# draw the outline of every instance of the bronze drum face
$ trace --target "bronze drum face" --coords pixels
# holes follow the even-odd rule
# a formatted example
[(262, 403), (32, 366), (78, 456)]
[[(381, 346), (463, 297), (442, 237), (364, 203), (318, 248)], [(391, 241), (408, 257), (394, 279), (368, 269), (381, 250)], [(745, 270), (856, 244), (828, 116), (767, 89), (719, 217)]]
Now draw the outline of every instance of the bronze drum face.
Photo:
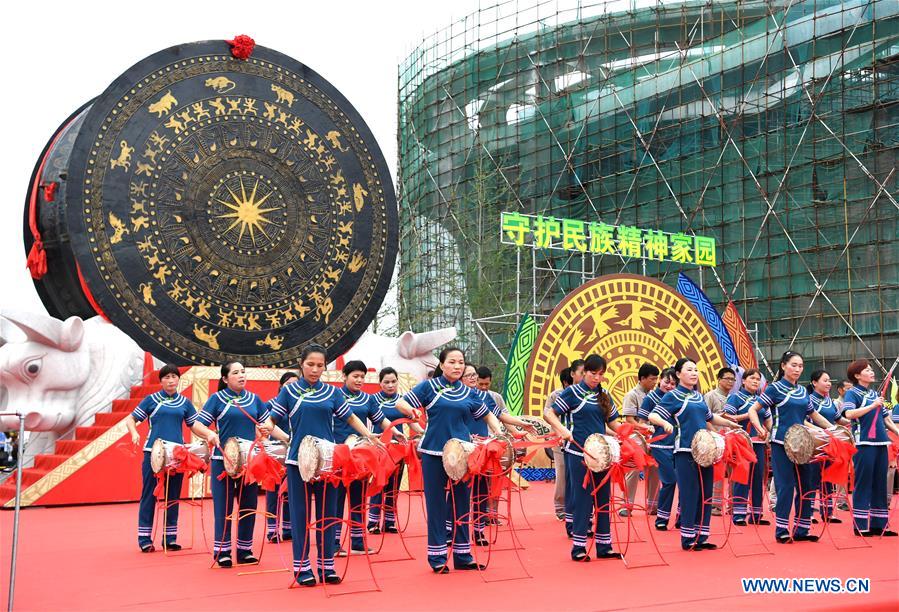
[[(173, 47), (150, 56), (129, 69), (65, 128), (45, 158), (53, 160), (35, 180), (59, 183), (56, 200), (48, 202), (39, 189), (38, 208), (42, 234), (64, 238), (48, 247), (50, 275), (37, 282), (44, 302), (57, 316), (83, 315), (90, 296), (109, 319), (155, 356), (183, 365), (237, 359), (248, 365), (295, 365), (303, 344), (320, 342), (335, 356), (346, 351), (366, 329), (383, 301), (395, 263), (398, 238), (396, 201), (386, 163), (369, 129), (347, 100), (321, 76), (289, 57), (258, 45), (246, 62), (232, 57), (225, 41), (207, 41)], [(26, 230), (26, 249), (32, 237)]]

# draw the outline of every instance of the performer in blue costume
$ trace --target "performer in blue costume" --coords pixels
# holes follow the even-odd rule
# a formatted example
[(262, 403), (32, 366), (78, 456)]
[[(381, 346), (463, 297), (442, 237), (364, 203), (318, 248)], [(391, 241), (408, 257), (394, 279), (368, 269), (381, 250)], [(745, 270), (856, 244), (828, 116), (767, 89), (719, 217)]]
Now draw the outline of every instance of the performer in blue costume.
[[(345, 379), (345, 383), (342, 389), (347, 405), (363, 424), (371, 423), (384, 427), (389, 426), (389, 422), (381, 411), (378, 404), (369, 394), (362, 390), (367, 369), (366, 365), (361, 360), (351, 360), (345, 364), (342, 370)], [(350, 554), (373, 554), (373, 549), (366, 550), (364, 542), (363, 482), (356, 480), (347, 487), (340, 483), (337, 488), (336, 512), (338, 517), (343, 517), (347, 497), (349, 492), (350, 548)], [(354, 433), (353, 428), (341, 420), (334, 423), (334, 435), (336, 443), (344, 443), (348, 437)], [(337, 557), (346, 556), (347, 552), (339, 548), (342, 530), (342, 526), (339, 522), (335, 530), (335, 544), (338, 548)]]
[[(460, 380), (465, 368), (465, 355), (461, 349), (452, 347), (442, 350), (438, 358), (439, 366), (432, 379), (421, 382), (396, 403), (396, 407), (407, 417), (418, 419), (421, 411), (427, 413), (427, 426), (419, 447), (422, 460), (422, 471), (427, 515), (428, 537), (428, 562), (435, 574), (449, 573), (445, 523), (447, 508), (446, 489), (448, 478), (442, 462), (443, 447), (452, 438), (470, 440), (470, 432), (466, 423), (466, 413), (477, 419), (486, 419), (491, 431), (500, 431), (499, 420), (489, 411), (483, 392), (465, 386)], [(452, 484), (455, 510), (454, 516), (458, 525), (454, 532), (453, 551), (454, 568), (458, 570), (486, 569), (484, 565), (476, 564), (471, 554), (469, 532), (466, 522), (458, 519), (469, 514), (470, 488), (468, 482), (460, 481)], [(527, 431), (534, 433), (533, 427), (527, 426)], [(506, 421), (506, 414), (501, 420)]]
[[(671, 513), (676, 486), (676, 475), (674, 459), (674, 450), (676, 438), (676, 432), (666, 433), (663, 428), (656, 426), (651, 438), (663, 437), (650, 443), (650, 452), (658, 466), (658, 473), (660, 484), (655, 529), (662, 531), (667, 531)], [(648, 422), (649, 415), (660, 402), (663, 397), (677, 386), (677, 378), (673, 368), (666, 368), (660, 373), (659, 386), (649, 392), (643, 400), (637, 414), (638, 422)], [(674, 421), (668, 421), (673, 425)]]
[[(298, 465), (298, 450), (303, 437), (310, 436), (334, 443), (333, 422), (335, 418), (348, 422), (357, 434), (378, 443), (377, 439), (352, 412), (339, 388), (323, 383), (320, 379), (326, 363), (326, 349), (318, 345), (309, 345), (302, 350), (300, 357), (301, 378), (284, 386), (276, 398), (270, 401), (271, 415), (266, 423), (267, 428), (274, 429), (278, 421), (287, 420), (290, 442), (287, 458), (288, 495), (291, 515), (294, 578), (302, 586), (314, 586), (316, 581), (309, 558), (310, 544), (306, 527), (314, 497), (316, 519), (325, 523), (336, 517), (336, 488), (322, 481), (304, 482), (300, 476)], [(341, 579), (334, 569), (334, 524), (317, 531), (316, 545), (318, 550), (318, 579), (336, 585)]]
[[(280, 496), (280, 486), (274, 491), (266, 491), (266, 536), (269, 542), (286, 541), (292, 540), (288, 495)], [(295, 372), (285, 372), (279, 380), (279, 392), (286, 384), (299, 378)], [(278, 523), (278, 500), (282, 498), (280, 518), (280, 530)], [(282, 482), (282, 487), (286, 479), (286, 475)], [(269, 411), (272, 406), (268, 405)]]
[[(154, 494), (156, 479), (150, 464), (150, 452), (156, 439), (183, 444), (183, 425), (187, 425), (193, 433), (205, 439), (208, 445), (215, 447), (219, 444), (218, 436), (201, 423), (196, 422), (197, 414), (191, 401), (176, 392), (181, 374), (176, 365), (167, 364), (159, 370), (158, 375), (162, 390), (145, 397), (125, 420), (133, 446), (140, 448), (140, 436), (135, 425), (145, 420), (149, 421), (149, 432), (143, 448), (144, 456), (142, 463), (142, 486), (139, 504), (138, 529), (138, 544), (142, 552), (153, 552), (152, 531), (156, 500)], [(167, 550), (178, 551), (181, 547), (176, 542), (179, 511), (178, 500), (180, 496), (183, 477), (180, 473), (169, 476), (166, 494), (166, 520), (164, 546)]]
[[(795, 541), (817, 541), (818, 537), (808, 533), (811, 526), (811, 498), (806, 495), (812, 488), (811, 472), (808, 465), (796, 465), (789, 459), (784, 448), (784, 440), (787, 432), (791, 426), (802, 423), (808, 418), (819, 427), (828, 428), (831, 424), (811, 408), (805, 387), (798, 384), (804, 365), (802, 355), (792, 351), (786, 351), (780, 359), (777, 380), (769, 384), (750, 409), (749, 418), (759, 437), (764, 441), (768, 436), (768, 429), (760, 423), (759, 413), (766, 414), (770, 410), (776, 420), (771, 449), (773, 475), (777, 499), (775, 507), (775, 537), (777, 542), (784, 543)], [(794, 530), (790, 533), (790, 513), (795, 504), (799, 509)]]
[(895, 537), (898, 532), (888, 529), (887, 484), (889, 438), (886, 432), (887, 428), (895, 434), (899, 434), (899, 430), (892, 420), (891, 415), (882, 398), (873, 390), (869, 388), (875, 380), (875, 373), (866, 359), (852, 361), (847, 370), (847, 377), (854, 385), (844, 396), (841, 416), (859, 422), (857, 445), (857, 451), (853, 458), (855, 476), (853, 494), (853, 512), (854, 534), (866, 537), (878, 535)]
[[(735, 483), (733, 489), (734, 503), (733, 524), (744, 527), (747, 523), (762, 525), (770, 525), (770, 521), (762, 518), (763, 509), (762, 505), (767, 466), (766, 456), (767, 444), (763, 439), (759, 439), (759, 432), (754, 429), (749, 421), (749, 410), (758, 400), (758, 394), (761, 383), (761, 374), (758, 369), (752, 368), (745, 371), (742, 376), (742, 388), (728, 397), (724, 410), (733, 420), (741, 425), (753, 440), (753, 448), (756, 458), (748, 484)], [(772, 426), (771, 412), (766, 410), (762, 413), (767, 429)]]
[[(249, 564), (258, 562), (252, 551), (255, 512), (258, 504), (258, 485), (245, 483), (243, 477), (233, 478), (226, 474), (221, 446), (213, 450), (211, 468), (211, 484), (214, 514), (214, 534), (213, 555), (219, 567), (232, 567), (231, 522), (227, 518), (231, 513), (236, 498), (238, 506), (237, 529), (237, 564)], [(246, 374), (244, 366), (240, 362), (232, 361), (222, 365), (218, 391), (209, 398), (197, 418), (199, 422), (207, 426), (215, 423), (222, 445), (232, 438), (255, 440), (257, 436), (257, 427), (265, 437), (272, 432), (263, 425), (268, 417), (268, 408), (257, 395), (246, 390)]]
[(681, 545), (684, 550), (716, 549), (716, 545), (707, 541), (710, 532), (711, 504), (714, 478), (712, 466), (700, 467), (695, 463), (691, 450), (692, 441), (697, 432), (706, 428), (708, 422), (716, 426), (733, 428), (738, 427), (735, 423), (711, 412), (703, 397), (696, 389), (699, 377), (696, 363), (690, 358), (681, 358), (675, 363), (674, 370), (678, 380), (678, 386), (665, 395), (649, 416), (649, 421), (669, 434), (674, 431), (671, 419), (677, 423), (678, 432), (675, 448), (675, 466), (681, 505)]
[[(840, 424), (848, 425), (848, 421), (839, 417), (839, 410), (829, 395), (832, 384), (830, 374), (823, 370), (817, 370), (812, 372), (807, 390), (812, 409), (826, 419), (831, 425)], [(828, 482), (822, 483), (822, 470), (824, 466), (818, 462), (810, 464), (811, 472), (812, 486), (818, 501), (818, 509), (823, 520), (834, 523), (842, 523), (841, 519), (833, 516), (834, 508), (834, 496), (835, 488), (833, 484)]]
[[(607, 472), (599, 472), (592, 477), (596, 483), (605, 482), (594, 491), (590, 491), (583, 485), (587, 469), (583, 460), (583, 447), (587, 437), (595, 433), (605, 434), (607, 430), (617, 431), (619, 413), (609, 394), (601, 385), (606, 368), (606, 360), (598, 355), (589, 355), (585, 361), (583, 381), (568, 387), (560, 393), (551, 409), (544, 409), (544, 418), (566, 443), (564, 449), (566, 454), (567, 474), (570, 478), (574, 497), (571, 558), (575, 561), (586, 562), (590, 560), (586, 547), (589, 528), (595, 509), (599, 509), (594, 538), (597, 558), (621, 558), (620, 554), (612, 550), (610, 527), (610, 483), (606, 478)], [(572, 426), (570, 430), (560, 422), (560, 415), (570, 415)]]

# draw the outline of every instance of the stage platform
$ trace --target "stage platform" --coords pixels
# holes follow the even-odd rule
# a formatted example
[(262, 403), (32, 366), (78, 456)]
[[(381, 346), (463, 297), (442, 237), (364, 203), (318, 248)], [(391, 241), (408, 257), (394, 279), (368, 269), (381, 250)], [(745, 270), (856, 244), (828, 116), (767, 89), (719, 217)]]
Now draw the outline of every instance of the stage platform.
[[(380, 592), (341, 594), (375, 588), (364, 559), (354, 556), (344, 585), (287, 589), (291, 579), (284, 569), (291, 561), (290, 543), (265, 546), (260, 566), (213, 570), (200, 533), (200, 513), (182, 509), (180, 544), (189, 545), (192, 518), (196, 528), (195, 551), (143, 554), (136, 547), (137, 504), (25, 509), (22, 513), (15, 610), (280, 610), (284, 609), (381, 610), (603, 610), (645, 608), (670, 610), (799, 609), (872, 609), (895, 610), (899, 607), (899, 538), (858, 539), (851, 536), (847, 512), (837, 513), (846, 523), (832, 526), (819, 543), (775, 544), (772, 527), (734, 529), (728, 545), (716, 551), (688, 552), (680, 550), (678, 532), (653, 533), (667, 566), (645, 566), (660, 560), (648, 540), (646, 519), (639, 514), (631, 522), (645, 542), (631, 544), (627, 554), (631, 569), (618, 559), (578, 564), (569, 560), (569, 542), (551, 510), (552, 483), (535, 483), (523, 494), (531, 530), (516, 511), (521, 560), (532, 578), (510, 579), (526, 575), (514, 552), (494, 552), (487, 572), (457, 572), (437, 577), (426, 567), (423, 515), (418, 497), (410, 499), (412, 511), (405, 540), (415, 560), (379, 562), (373, 566)], [(869, 578), (869, 594), (743, 594), (740, 578)], [(7, 584), (13, 512), (1, 511), (2, 557), (0, 584)], [(394, 559), (405, 556), (397, 535), (389, 535), (379, 558)], [(723, 519), (714, 516), (712, 542), (725, 541)], [(211, 502), (205, 501), (207, 540), (211, 544)], [(624, 537), (628, 523), (623, 519), (615, 525), (619, 537)], [(509, 533), (501, 530), (498, 545), (508, 547)], [(257, 521), (257, 553), (263, 521)], [(894, 500), (893, 524), (899, 519)], [(408, 514), (404, 499), (400, 511)]]

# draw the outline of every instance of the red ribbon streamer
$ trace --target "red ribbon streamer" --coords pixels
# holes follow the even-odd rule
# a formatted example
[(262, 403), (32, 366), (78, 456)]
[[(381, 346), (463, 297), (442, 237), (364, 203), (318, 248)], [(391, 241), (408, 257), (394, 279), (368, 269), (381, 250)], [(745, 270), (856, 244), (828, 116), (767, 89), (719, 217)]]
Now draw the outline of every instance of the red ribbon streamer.
[(489, 478), (489, 484), (488, 497), (493, 498), (498, 498), (509, 478), (504, 474), (502, 461), (509, 443), (505, 440), (499, 439), (492, 439), (484, 444), (477, 444), (468, 458), (468, 472), (463, 480), (469, 480), (479, 476)]
[(257, 440), (254, 444), (258, 452), (254, 453), (250, 451), (251, 456), (245, 469), (246, 481), (247, 484), (259, 483), (260, 487), (264, 490), (273, 492), (277, 490), (286, 472), (286, 468), (282, 465), (267, 452), (261, 443)]
[(828, 442), (819, 450), (820, 454), (812, 461), (823, 462), (821, 477), (822, 482), (840, 485), (848, 484), (849, 472), (852, 456), (857, 452), (853, 444), (837, 437), (830, 431), (825, 430), (829, 438)]
[(749, 483), (752, 464), (758, 462), (751, 441), (741, 434), (724, 432), (723, 436), (725, 445), (722, 459), (714, 464), (714, 480), (722, 480), (726, 475), (727, 467), (731, 468), (730, 480), (744, 485)]
[(154, 495), (157, 499), (162, 498), (165, 494), (165, 481), (167, 477), (177, 474), (183, 474), (187, 479), (198, 473), (205, 473), (208, 466), (202, 459), (189, 452), (185, 446), (176, 446), (173, 450), (173, 465), (155, 474), (158, 483), (154, 489)]

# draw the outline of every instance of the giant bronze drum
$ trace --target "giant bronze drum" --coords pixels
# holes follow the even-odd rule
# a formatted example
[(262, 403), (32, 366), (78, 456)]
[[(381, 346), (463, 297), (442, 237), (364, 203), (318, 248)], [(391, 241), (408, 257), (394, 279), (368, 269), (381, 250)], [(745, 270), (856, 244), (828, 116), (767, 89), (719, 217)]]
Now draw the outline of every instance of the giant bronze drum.
[(25, 209), (25, 248), (31, 251), (35, 238), (30, 225), (39, 230), (47, 257), (47, 273), (34, 281), (48, 312), (60, 318), (101, 313), (155, 356), (180, 364), (217, 363), (236, 358), (248, 365), (294, 366), (302, 346), (312, 341), (325, 345), (334, 356), (346, 352), (371, 322), (385, 296), (395, 263), (398, 239), (396, 201), (387, 165), (368, 127), (347, 100), (323, 78), (298, 61), (258, 45), (246, 61), (233, 57), (226, 41), (207, 41), (170, 47), (139, 62), (112, 83), (101, 95), (71, 116), (52, 137), (33, 174)]

